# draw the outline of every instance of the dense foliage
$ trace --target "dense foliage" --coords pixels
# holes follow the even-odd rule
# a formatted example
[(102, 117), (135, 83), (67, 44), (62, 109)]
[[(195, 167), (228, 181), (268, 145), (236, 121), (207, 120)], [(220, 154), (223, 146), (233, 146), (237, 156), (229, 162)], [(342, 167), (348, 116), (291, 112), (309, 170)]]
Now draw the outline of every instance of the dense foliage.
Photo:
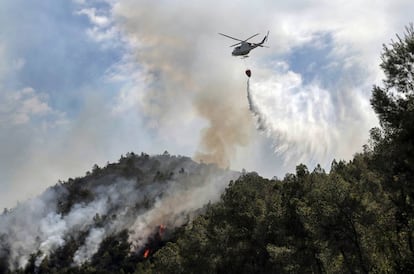
[[(131, 254), (127, 231), (107, 238), (91, 261), (79, 266), (74, 266), (66, 259), (72, 257), (76, 244), (74, 238), (45, 259), (38, 268), (33, 260), (20, 272), (31, 273), (36, 269), (37, 273), (410, 273), (414, 268), (414, 94), (414, 28), (411, 24), (406, 30), (404, 37), (384, 47), (381, 66), (385, 73), (384, 87), (374, 86), (371, 103), (380, 120), (380, 127), (372, 129), (370, 143), (349, 162), (333, 161), (330, 172), (326, 173), (319, 165), (312, 172), (304, 165), (297, 166), (295, 174), (287, 174), (283, 180), (267, 180), (254, 173), (243, 174), (239, 179), (231, 182), (219, 202), (208, 207), (205, 213), (197, 217), (190, 223), (176, 230), (169, 241), (160, 245), (158, 250), (145, 259), (139, 254)], [(61, 205), (63, 213), (68, 205)], [(89, 193), (84, 193), (83, 199), (87, 199)], [(5, 266), (0, 260), (0, 268)]]

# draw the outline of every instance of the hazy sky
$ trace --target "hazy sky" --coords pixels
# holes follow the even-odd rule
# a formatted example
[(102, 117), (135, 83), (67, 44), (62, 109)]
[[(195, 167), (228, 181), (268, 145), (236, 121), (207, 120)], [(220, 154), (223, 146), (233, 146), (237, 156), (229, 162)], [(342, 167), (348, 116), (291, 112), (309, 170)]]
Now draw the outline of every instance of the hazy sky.
[[(333, 158), (349, 160), (366, 143), (369, 129), (377, 124), (377, 120), (369, 105), (372, 84), (381, 84), (382, 75), (379, 66), (382, 43), (388, 43), (412, 21), (413, 1), (195, 1), (105, 0), (41, 1), (3, 0), (0, 8), (0, 207), (13, 207), (16, 203), (38, 194), (59, 180), (81, 176), (95, 164), (102, 165), (114, 161), (129, 151), (157, 154), (167, 150), (172, 154), (192, 156), (203, 161), (214, 161), (226, 167), (256, 171), (265, 176), (283, 176), (302, 161), (312, 169), (318, 162), (328, 169)], [(268, 48), (255, 49), (245, 61), (230, 55), (233, 41), (216, 34), (220, 32), (244, 39), (256, 33), (262, 33), (251, 41), (259, 41), (269, 29)], [(251, 92), (266, 121), (267, 130), (257, 130), (256, 120), (247, 108), (245, 68), (252, 69)]]

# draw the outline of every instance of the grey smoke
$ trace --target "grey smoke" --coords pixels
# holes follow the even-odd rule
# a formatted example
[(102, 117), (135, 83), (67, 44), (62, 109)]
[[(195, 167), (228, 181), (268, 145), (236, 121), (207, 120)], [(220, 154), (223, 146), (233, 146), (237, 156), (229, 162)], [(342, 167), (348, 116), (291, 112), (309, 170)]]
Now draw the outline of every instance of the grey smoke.
[[(124, 177), (119, 175), (114, 167), (108, 167), (105, 173), (99, 177), (93, 176), (73, 182), (69, 187), (64, 184), (59, 184), (49, 189), (39, 196), (19, 205), (10, 212), (0, 215), (0, 257), (8, 257), (10, 268), (15, 269), (24, 266), (28, 261), (30, 255), (40, 250), (42, 254), (37, 258), (36, 265), (40, 264), (44, 257), (65, 244), (70, 237), (77, 238), (82, 233), (88, 232), (83, 244), (76, 252), (73, 259), (75, 264), (81, 264), (89, 260), (97, 251), (103, 239), (108, 236), (126, 229), (129, 231), (129, 240), (132, 244), (134, 250), (138, 250), (144, 246), (156, 227), (162, 224), (170, 228), (180, 226), (193, 218), (198, 210), (208, 203), (217, 201), (230, 180), (237, 178), (240, 175), (236, 172), (222, 170), (212, 165), (198, 164), (185, 157), (174, 157), (167, 155), (154, 156), (154, 157), (130, 155), (126, 158), (134, 169), (133, 177)], [(69, 198), (70, 187), (75, 187), (74, 192), (89, 192), (94, 199), (89, 201), (81, 201), (71, 206), (69, 212), (63, 213), (58, 210)], [(119, 167), (128, 168), (125, 163)]]
[(231, 166), (231, 161), (237, 152), (238, 148), (247, 146), (251, 140), (251, 119), (242, 97), (238, 96), (243, 87), (238, 81), (229, 81), (229, 72), (235, 68), (230, 52), (223, 51), (223, 41), (217, 38), (213, 39), (210, 34), (217, 32), (217, 21), (212, 24), (210, 14), (198, 4), (185, 2), (187, 16), (182, 16), (182, 10), (174, 8), (168, 4), (160, 5), (152, 1), (145, 0), (141, 1), (123, 1), (114, 6), (113, 13), (126, 40), (130, 42), (134, 61), (140, 64), (141, 68), (140, 72), (144, 79), (145, 87), (132, 92), (141, 95), (137, 107), (146, 117), (149, 126), (154, 128), (162, 134), (170, 134), (169, 128), (174, 127), (182, 128), (181, 121), (191, 123), (193, 130), (192, 140), (198, 140), (198, 147), (193, 158), (204, 163), (215, 163), (224, 168)]
[(79, 265), (85, 262), (89, 259), (90, 259), (92, 255), (98, 251), (99, 246), (103, 239), (105, 234), (105, 229), (101, 228), (93, 228), (86, 239), (85, 244), (77, 250), (75, 254), (73, 259), (75, 263)]

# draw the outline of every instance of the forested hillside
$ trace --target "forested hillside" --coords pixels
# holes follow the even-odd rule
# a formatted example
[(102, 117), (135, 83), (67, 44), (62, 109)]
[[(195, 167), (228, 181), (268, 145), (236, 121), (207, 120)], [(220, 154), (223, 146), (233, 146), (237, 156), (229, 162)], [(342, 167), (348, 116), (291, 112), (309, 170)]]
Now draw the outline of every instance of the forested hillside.
[(207, 204), (217, 202), (230, 180), (239, 177), (239, 172), (220, 169), (213, 165), (196, 163), (187, 157), (171, 156), (166, 152), (162, 155), (150, 156), (144, 153), (140, 155), (129, 153), (116, 163), (109, 163), (104, 167), (94, 166), (92, 171), (87, 173), (85, 177), (71, 178), (65, 182), (60, 182), (47, 190), (41, 195), (25, 202), (10, 210), (5, 210), (0, 216), (0, 273), (17, 272), (32, 273), (71, 272), (78, 273), (78, 266), (87, 265), (96, 263), (102, 269), (114, 273), (122, 262), (131, 256), (132, 264), (128, 272), (133, 270), (136, 262), (145, 259), (172, 237), (176, 227), (182, 226), (204, 211)]
[[(160, 156), (168, 158), (168, 168), (162, 168), (161, 161), (156, 164), (153, 157), (134, 155), (121, 159), (120, 164), (101, 169), (97, 167), (85, 178), (67, 182), (65, 189), (57, 200), (56, 209), (60, 216), (68, 216), (78, 204), (88, 204), (97, 193), (92, 186), (111, 186), (111, 177), (115, 170), (125, 177), (134, 178), (134, 184), (150, 186), (154, 183), (165, 184), (183, 177), (187, 173), (184, 185), (193, 185), (192, 179), (215, 175), (207, 181), (211, 183), (219, 178), (225, 178), (230, 182), (219, 201), (210, 203), (199, 211), (178, 210), (174, 218), (170, 219), (173, 209), (156, 220), (168, 219), (167, 223), (153, 223), (152, 232), (146, 234), (145, 243), (140, 237), (130, 236), (141, 231), (126, 225), (121, 229), (109, 229), (120, 217), (122, 210), (106, 211), (104, 215), (96, 214), (89, 226), (96, 229), (105, 228), (102, 238), (91, 256), (84, 260), (73, 259), (79, 247), (91, 241), (90, 229), (80, 233), (65, 234), (65, 244), (55, 245), (42, 255), (41, 243), (38, 252), (31, 253), (25, 265), (10, 269), (11, 247), (14, 243), (6, 239), (7, 233), (1, 235), (0, 270), (6, 273), (11, 269), (15, 272), (22, 273), (412, 273), (414, 268), (414, 60), (414, 27), (410, 24), (404, 35), (383, 48), (381, 67), (386, 75), (382, 86), (373, 86), (371, 104), (380, 121), (380, 127), (372, 129), (369, 143), (348, 162), (333, 160), (329, 174), (319, 166), (310, 170), (305, 165), (298, 165), (294, 174), (288, 174), (282, 179), (266, 180), (253, 172), (240, 175), (218, 169), (213, 166), (198, 165), (186, 158), (175, 158), (168, 155)], [(151, 212), (161, 197), (170, 195), (166, 190), (139, 199), (134, 210)], [(185, 200), (188, 195), (195, 195), (198, 199), (207, 193), (205, 187), (198, 192), (187, 192), (185, 187), (173, 198), (178, 201)], [(140, 214), (131, 209), (126, 215), (136, 218)], [(152, 172), (144, 171), (139, 161), (153, 163), (144, 165)], [(14, 211), (3, 213), (2, 218), (13, 215)], [(179, 203), (168, 203), (169, 207), (179, 207)], [(106, 175), (105, 183), (96, 179)], [(183, 215), (188, 219), (177, 222)], [(136, 244), (142, 244), (142, 248), (137, 249)], [(109, 195), (104, 199), (114, 199)], [(117, 187), (116, 192), (123, 191)]]

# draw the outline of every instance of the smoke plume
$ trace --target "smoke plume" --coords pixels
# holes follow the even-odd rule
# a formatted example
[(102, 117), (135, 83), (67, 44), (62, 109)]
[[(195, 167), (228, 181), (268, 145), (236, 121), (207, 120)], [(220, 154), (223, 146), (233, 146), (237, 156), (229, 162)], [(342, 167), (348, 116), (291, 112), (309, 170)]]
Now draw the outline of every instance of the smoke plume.
[(58, 248), (63, 246), (72, 238), (82, 243), (74, 254), (73, 262), (79, 265), (90, 260), (106, 237), (125, 230), (129, 230), (129, 241), (132, 245), (134, 252), (142, 249), (157, 226), (163, 225), (171, 229), (184, 224), (191, 220), (203, 206), (210, 202), (216, 202), (230, 181), (240, 175), (235, 172), (222, 170), (213, 165), (198, 164), (188, 158), (171, 156), (167, 154), (151, 157), (144, 155), (139, 156), (132, 154), (121, 160), (119, 164), (111, 164), (103, 169), (98, 169), (84, 178), (79, 178), (50, 188), (40, 196), (19, 205), (10, 211), (0, 215), (0, 260), (8, 260), (10, 269), (14, 270), (26, 265), (31, 254), (41, 251), (35, 259), (38, 266), (45, 257)]
[[(147, 116), (148, 125), (169, 136), (174, 127), (189, 127), (194, 128), (193, 139), (199, 140), (199, 145), (195, 155), (195, 159), (206, 163), (215, 163), (222, 167), (229, 167), (233, 156), (237, 151), (237, 147), (248, 145), (251, 135), (251, 119), (240, 94), (244, 87), (235, 81), (229, 81), (229, 72), (234, 70), (234, 64), (229, 51), (223, 55), (222, 44), (217, 43), (221, 39), (211, 39), (211, 34), (218, 32), (210, 23), (211, 19), (208, 14), (200, 7), (191, 3), (186, 4), (186, 15), (191, 14), (192, 19), (198, 19), (189, 21), (190, 17), (182, 17), (182, 10), (166, 3), (161, 5), (152, 1), (122, 1), (122, 4), (115, 6), (114, 10), (125, 36), (130, 42), (134, 61), (140, 64), (142, 72), (145, 76), (145, 89), (133, 91), (141, 94), (138, 104), (140, 109)], [(145, 9), (140, 8), (144, 5)]]

